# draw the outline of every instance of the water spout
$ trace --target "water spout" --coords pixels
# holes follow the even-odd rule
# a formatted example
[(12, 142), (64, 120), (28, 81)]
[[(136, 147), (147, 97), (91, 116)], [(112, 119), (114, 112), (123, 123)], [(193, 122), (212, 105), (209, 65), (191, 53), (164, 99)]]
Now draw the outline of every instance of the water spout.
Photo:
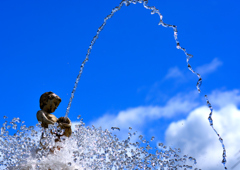
[[(103, 24), (98, 28), (96, 35), (93, 38), (87, 51), (87, 53), (84, 61), (82, 62), (79, 73), (75, 82), (68, 105), (65, 115), (65, 118), (67, 118), (69, 113), (73, 98), (80, 79), (82, 73), (85, 65), (89, 58), (93, 46), (98, 38), (100, 33), (103, 29), (109, 19), (112, 18), (115, 13), (121, 9), (124, 4), (128, 7), (131, 3), (132, 4), (142, 3), (144, 8), (150, 10), (151, 10), (151, 14), (156, 14), (159, 16), (160, 20), (158, 24), (164, 27), (171, 28), (173, 29), (173, 32), (174, 38), (176, 42), (176, 48), (183, 51), (186, 57), (187, 66), (190, 71), (198, 77), (198, 80), (196, 86), (199, 93), (201, 92), (200, 88), (202, 84), (202, 78), (200, 74), (193, 70), (192, 66), (190, 65), (189, 61), (193, 56), (194, 55), (188, 53), (185, 48), (181, 47), (178, 38), (178, 33), (177, 26), (169, 24), (164, 23), (163, 21), (163, 17), (159, 10), (154, 6), (148, 6), (148, 0), (122, 0), (120, 4), (116, 7), (112, 9), (111, 13), (106, 17), (105, 16)], [(209, 119), (210, 125), (217, 135), (218, 137), (222, 139), (216, 130), (213, 126), (212, 115), (212, 107), (208, 99), (207, 100), (207, 95), (205, 95), (207, 104), (208, 105), (210, 110)], [(222, 157), (223, 157), (222, 163), (224, 167), (224, 169), (227, 169), (226, 164), (226, 150), (222, 140), (220, 140), (223, 149), (223, 153)]]

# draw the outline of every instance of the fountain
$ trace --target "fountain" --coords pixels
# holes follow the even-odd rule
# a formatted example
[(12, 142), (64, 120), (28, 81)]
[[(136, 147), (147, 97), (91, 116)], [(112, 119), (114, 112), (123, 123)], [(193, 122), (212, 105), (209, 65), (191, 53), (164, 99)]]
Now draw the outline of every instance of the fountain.
[[(150, 142), (145, 139), (140, 134), (137, 142), (132, 142), (132, 136), (139, 135), (130, 128), (129, 129), (128, 138), (121, 141), (108, 130), (93, 127), (86, 127), (82, 119), (75, 126), (70, 138), (61, 137), (61, 142), (55, 142), (56, 135), (65, 133), (58, 126), (58, 122), (46, 129), (42, 128), (40, 123), (35, 126), (28, 127), (18, 118), (14, 118), (10, 122), (6, 121), (1, 128), (0, 141), (1, 144), (0, 149), (0, 167), (8, 169), (75, 169), (132, 169), (177, 169), (181, 168), (186, 169), (192, 169), (197, 162), (195, 158), (182, 154), (181, 149), (168, 147), (162, 143), (158, 143), (158, 147), (152, 147)], [(122, 0), (118, 7), (113, 8), (111, 13), (104, 19), (104, 23), (98, 28), (97, 33), (92, 40), (87, 52), (86, 57), (82, 64), (74, 86), (66, 112), (65, 117), (66, 119), (69, 113), (72, 101), (78, 84), (85, 65), (88, 60), (94, 44), (107, 22), (115, 13), (121, 9), (123, 5), (129, 6), (131, 4), (142, 3), (145, 9), (151, 10), (151, 14), (158, 14), (160, 18), (159, 25), (172, 28), (174, 33), (174, 37), (176, 42), (176, 47), (184, 52), (186, 56), (187, 64), (189, 70), (198, 76), (197, 87), (199, 93), (202, 80), (201, 75), (194, 71), (188, 61), (193, 57), (179, 44), (177, 26), (167, 24), (163, 22), (163, 17), (157, 8), (148, 6), (148, 0)], [(226, 161), (226, 153), (224, 144), (222, 139), (213, 126), (212, 115), (212, 107), (206, 95), (205, 97), (210, 110), (209, 123), (218, 136), (223, 148), (223, 167), (227, 169), (225, 165)], [(39, 143), (41, 133), (45, 137), (40, 141), (47, 147), (43, 148)], [(59, 146), (61, 150), (56, 150), (52, 154), (51, 149)], [(14, 135), (10, 135), (10, 131), (15, 131)], [(118, 129), (117, 127), (113, 127), (112, 130)], [(8, 119), (5, 115), (3, 119)], [(155, 139), (153, 137), (151, 141)]]
[[(90, 169), (164, 169), (168, 168), (175, 169), (181, 168), (192, 169), (196, 163), (196, 159), (186, 155), (182, 155), (180, 149), (164, 146), (163, 143), (159, 143), (157, 147), (153, 148), (150, 143), (140, 135), (138, 142), (132, 142), (131, 138), (137, 134), (129, 127), (128, 139), (121, 141), (108, 130), (104, 130), (100, 128), (90, 127), (86, 127), (82, 119), (80, 119), (79, 123), (76, 125), (71, 137), (66, 139), (65, 135), (61, 137), (62, 143), (55, 143), (56, 136), (54, 133), (61, 133), (57, 123), (46, 129), (41, 128), (41, 123), (37, 124), (36, 127), (31, 126), (27, 128), (19, 118), (15, 118), (10, 122), (6, 121), (1, 129), (1, 145), (0, 152), (3, 157), (0, 163), (0, 168), (17, 169), (23, 170), (30, 169), (74, 169), (72, 170)], [(44, 139), (40, 142), (47, 147), (44, 150), (39, 143), (40, 134), (43, 133)], [(54, 155), (50, 150), (58, 145), (61, 149), (55, 151)], [(9, 135), (8, 129), (11, 128), (17, 132), (13, 135)], [(153, 141), (154, 137), (150, 140)]]

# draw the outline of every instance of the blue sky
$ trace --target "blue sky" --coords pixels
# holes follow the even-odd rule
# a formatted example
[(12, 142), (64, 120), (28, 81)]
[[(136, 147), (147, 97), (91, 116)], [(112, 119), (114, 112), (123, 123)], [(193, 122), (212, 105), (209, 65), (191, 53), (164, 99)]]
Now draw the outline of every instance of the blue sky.
[[(151, 136), (156, 136), (155, 142), (161, 141), (174, 147), (180, 147), (189, 154), (198, 157), (204, 169), (215, 169), (221, 166), (221, 147), (216, 136), (208, 124), (207, 118), (209, 113), (205, 105), (204, 95), (207, 94), (215, 110), (214, 124), (226, 143), (229, 164), (229, 168), (238, 160), (234, 156), (240, 147), (236, 142), (240, 137), (238, 130), (240, 98), (238, 74), (239, 70), (238, 43), (240, 34), (238, 30), (240, 13), (238, 8), (240, 3), (236, 1), (227, 2), (222, 0), (196, 1), (171, 1), (149, 0), (149, 6), (155, 5), (160, 11), (165, 23), (177, 25), (180, 44), (195, 56), (190, 61), (192, 67), (202, 75), (203, 83), (201, 87), (202, 93), (198, 94), (196, 89), (197, 77), (188, 70), (184, 53), (176, 48), (172, 28), (165, 28), (158, 25), (159, 19), (157, 15), (153, 15), (140, 4), (125, 6), (110, 19), (97, 40), (84, 70), (70, 110), (69, 117), (72, 121), (76, 120), (77, 115), (81, 115), (87, 125), (94, 125), (109, 128), (113, 126), (121, 127), (120, 137), (124, 137), (129, 126), (136, 130), (150, 140)], [(10, 118), (19, 117), (29, 126), (37, 123), (36, 113), (39, 109), (39, 99), (41, 94), (47, 91), (52, 91), (61, 97), (62, 101), (55, 113), (57, 117), (64, 116), (69, 100), (71, 92), (81, 64), (85, 57), (89, 45), (98, 28), (102, 24), (103, 20), (120, 1), (64, 1), (60, 0), (42, 1), (29, 1), (0, 1), (0, 45), (1, 99), (1, 116), (6, 115)], [(212, 163), (206, 163), (207, 158), (215, 158)], [(0, 119), (1, 124), (5, 121)]]

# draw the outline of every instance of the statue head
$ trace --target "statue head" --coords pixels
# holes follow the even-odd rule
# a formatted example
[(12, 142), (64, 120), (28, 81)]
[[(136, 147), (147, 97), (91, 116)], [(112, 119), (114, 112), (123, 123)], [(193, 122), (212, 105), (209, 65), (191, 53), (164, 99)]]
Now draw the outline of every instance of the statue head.
[(41, 110), (46, 111), (48, 113), (53, 113), (57, 108), (61, 101), (61, 98), (54, 93), (50, 91), (51, 92), (45, 92), (45, 93), (41, 95), (40, 100), (40, 106)]

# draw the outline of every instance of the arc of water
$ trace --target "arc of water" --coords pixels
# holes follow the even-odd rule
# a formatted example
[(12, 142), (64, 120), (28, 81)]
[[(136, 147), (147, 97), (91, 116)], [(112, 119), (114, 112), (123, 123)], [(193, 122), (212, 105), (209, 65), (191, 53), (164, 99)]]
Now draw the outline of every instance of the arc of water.
[[(79, 73), (76, 79), (73, 90), (71, 94), (70, 100), (65, 114), (65, 118), (67, 118), (69, 113), (72, 101), (82, 73), (85, 65), (88, 60), (89, 60), (89, 56), (91, 52), (93, 46), (98, 38), (98, 37), (100, 33), (103, 29), (106, 24), (107, 20), (109, 20), (114, 14), (115, 13), (121, 9), (124, 4), (128, 7), (132, 2), (132, 4), (143, 3), (144, 8), (151, 10), (151, 14), (158, 14), (160, 18), (160, 23), (159, 21), (158, 25), (162, 25), (164, 27), (169, 27), (173, 29), (175, 41), (176, 41), (176, 48), (181, 50), (185, 53), (186, 57), (186, 60), (188, 68), (191, 72), (197, 75), (198, 79), (197, 84), (196, 86), (199, 93), (201, 92), (200, 87), (202, 83), (202, 80), (201, 75), (193, 70), (189, 62), (190, 58), (194, 57), (193, 56), (192, 54), (187, 53), (186, 49), (180, 46), (180, 43), (178, 39), (178, 33), (177, 26), (164, 23), (163, 21), (163, 17), (159, 10), (154, 6), (148, 6), (148, 0), (122, 0), (120, 4), (116, 7), (112, 9), (111, 13), (106, 17), (105, 16), (103, 24), (98, 28), (96, 35), (93, 38), (89, 47), (84, 61), (82, 62)], [(222, 156), (223, 158), (222, 163), (224, 167), (224, 169), (227, 169), (226, 164), (226, 151), (225, 146), (222, 139), (216, 130), (213, 126), (213, 122), (212, 117), (213, 109), (208, 99), (207, 95), (205, 95), (206, 101), (209, 108), (210, 109), (210, 113), (208, 118), (210, 125), (219, 138), (220, 143), (221, 142), (223, 150), (223, 154)]]

